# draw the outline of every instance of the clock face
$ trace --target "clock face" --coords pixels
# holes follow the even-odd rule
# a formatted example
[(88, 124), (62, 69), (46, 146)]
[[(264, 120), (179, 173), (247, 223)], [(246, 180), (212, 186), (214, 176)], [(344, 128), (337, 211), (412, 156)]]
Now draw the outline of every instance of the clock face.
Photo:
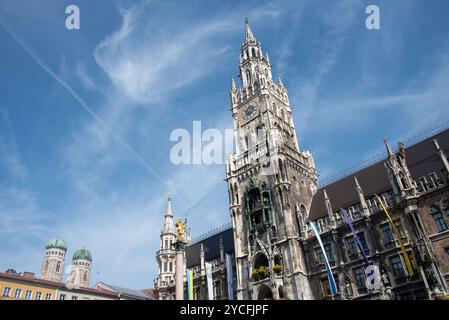
[(247, 105), (243, 111), (243, 119), (247, 120), (251, 118), (256, 112), (256, 107), (253, 105)]

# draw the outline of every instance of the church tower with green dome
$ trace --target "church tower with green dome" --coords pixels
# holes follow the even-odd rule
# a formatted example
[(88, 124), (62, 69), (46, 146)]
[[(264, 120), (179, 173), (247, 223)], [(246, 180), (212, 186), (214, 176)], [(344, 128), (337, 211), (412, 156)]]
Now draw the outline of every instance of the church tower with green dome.
[(62, 238), (58, 237), (49, 241), (48, 241), (45, 248), (46, 248), (44, 259), (41, 267), (40, 278), (44, 280), (56, 281), (57, 282), (62, 282), (64, 269), (65, 256), (67, 251), (67, 247), (65, 242)]
[(71, 269), (70, 277), (68, 283), (69, 286), (78, 287), (89, 287), (90, 283), (90, 273), (92, 261), (92, 256), (89, 250), (83, 248), (76, 251), (73, 255)]

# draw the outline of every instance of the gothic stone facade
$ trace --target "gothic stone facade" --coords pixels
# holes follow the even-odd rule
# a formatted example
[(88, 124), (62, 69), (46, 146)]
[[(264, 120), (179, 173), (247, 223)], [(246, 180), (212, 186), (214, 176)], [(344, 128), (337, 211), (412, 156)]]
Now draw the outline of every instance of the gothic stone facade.
[[(310, 207), (317, 185), (317, 176), (313, 160), (310, 152), (300, 150), (292, 117), (287, 90), (280, 79), (276, 82), (272, 79), (271, 65), (267, 54), (263, 54), (261, 44), (257, 42), (247, 22), (246, 27), (246, 37), (241, 49), (239, 67), (241, 80), (241, 86), (238, 90), (234, 80), (230, 91), (234, 129), (238, 136), (237, 153), (229, 156), (227, 166), (227, 179), (230, 202), (230, 210), (234, 232), (237, 276), (237, 299), (255, 299), (274, 298), (313, 299), (307, 278), (306, 262), (302, 246), (298, 240), (299, 232), (296, 212), (305, 211)], [(285, 268), (282, 273), (266, 272), (276, 265)], [(260, 278), (269, 273), (266, 278), (255, 281), (249, 281), (253, 278)]]
[[(449, 151), (449, 129), (407, 148), (400, 144), (396, 153), (386, 140), (387, 158), (319, 189), (313, 200), (308, 219), (317, 223), (340, 290), (337, 298), (346, 299), (421, 299), (430, 297), (439, 292), (448, 292), (449, 270), (448, 266), (449, 256), (449, 193), (448, 182), (449, 166), (444, 151)], [(311, 286), (315, 298), (330, 298), (329, 286), (317, 241), (308, 225), (304, 225), (301, 234), (301, 241), (305, 249)], [(340, 208), (346, 209), (359, 236), (369, 259), (380, 267), (382, 278), (380, 290), (367, 290), (365, 283), (365, 275), (361, 256), (351, 231), (341, 215)], [(414, 270), (414, 275), (408, 273), (405, 260), (388, 219), (376, 199), (375, 194), (380, 196), (386, 205), (410, 259)]]
[[(421, 298), (440, 292), (447, 292), (449, 232), (447, 226), (449, 221), (448, 178), (449, 167), (445, 152), (449, 147), (449, 131), (434, 137), (436, 141), (426, 140), (406, 149), (401, 143), (396, 154), (386, 140), (387, 158), (362, 170), (317, 190), (317, 175), (311, 152), (301, 150), (297, 140), (287, 90), (281, 80), (273, 81), (269, 56), (263, 54), (261, 44), (257, 42), (247, 22), (245, 40), (241, 49), (239, 66), (241, 82), (239, 89), (233, 79), (230, 93), (233, 122), (238, 139), (236, 154), (229, 155), (226, 169), (230, 209), (234, 235), (238, 299), (318, 299), (329, 298), (329, 288), (321, 252), (308, 222), (313, 220), (318, 226), (340, 290), (335, 298), (348, 299), (366, 298), (373, 299), (398, 299)], [(380, 266), (382, 275), (381, 288), (369, 291), (365, 286), (365, 274), (358, 248), (347, 225), (340, 215), (340, 208), (347, 209), (371, 261)], [(383, 198), (394, 219), (395, 226), (399, 230), (415, 271), (413, 276), (408, 274), (404, 265), (404, 259), (386, 216), (375, 199), (375, 193)]]

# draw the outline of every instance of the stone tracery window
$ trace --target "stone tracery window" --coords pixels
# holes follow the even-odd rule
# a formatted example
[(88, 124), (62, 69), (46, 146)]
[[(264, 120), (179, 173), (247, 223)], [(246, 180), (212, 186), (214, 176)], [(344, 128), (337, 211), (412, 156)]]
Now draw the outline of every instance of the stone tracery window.
[(441, 232), (447, 230), (448, 228), (441, 211), (439, 207), (435, 205), (432, 205), (430, 209), (430, 212), (433, 218), (437, 228), (437, 232)]
[(272, 106), (273, 108), (273, 113), (277, 116), (278, 116), (278, 112), (276, 104), (273, 102)]

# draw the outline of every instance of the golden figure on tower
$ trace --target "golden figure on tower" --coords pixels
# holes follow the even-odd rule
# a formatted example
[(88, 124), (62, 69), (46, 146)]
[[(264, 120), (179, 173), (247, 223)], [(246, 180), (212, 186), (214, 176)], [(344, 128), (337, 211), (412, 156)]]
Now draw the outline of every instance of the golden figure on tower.
[(176, 226), (177, 232), (177, 241), (180, 242), (185, 242), (184, 238), (185, 232), (185, 227), (186, 229), (185, 223), (183, 219), (177, 219), (175, 226)]

